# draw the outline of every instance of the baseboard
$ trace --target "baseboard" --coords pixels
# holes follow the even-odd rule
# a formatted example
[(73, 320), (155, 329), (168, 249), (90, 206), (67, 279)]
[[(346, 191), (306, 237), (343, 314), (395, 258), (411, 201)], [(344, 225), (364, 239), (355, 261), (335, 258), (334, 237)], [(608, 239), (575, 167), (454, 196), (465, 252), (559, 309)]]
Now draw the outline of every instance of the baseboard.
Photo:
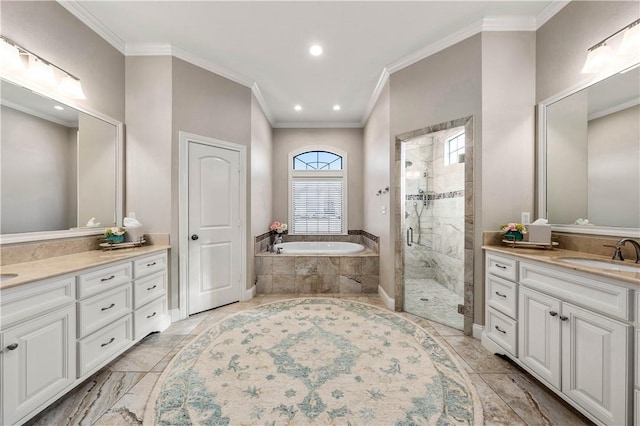
[(472, 337), (476, 339), (481, 340), (483, 331), (484, 331), (485, 327), (484, 325), (475, 324), (475, 322), (472, 327)]
[(170, 311), (169, 309), (169, 314), (171, 323), (177, 322), (178, 321), (182, 319), (180, 314), (180, 310), (178, 309), (171, 309)]
[(382, 286), (378, 285), (378, 293), (385, 305), (389, 310), (394, 311), (395, 309), (395, 300), (386, 293)]
[(247, 301), (250, 300), (255, 297), (256, 290), (256, 286), (254, 285), (250, 288), (245, 290), (243, 294), (243, 301)]

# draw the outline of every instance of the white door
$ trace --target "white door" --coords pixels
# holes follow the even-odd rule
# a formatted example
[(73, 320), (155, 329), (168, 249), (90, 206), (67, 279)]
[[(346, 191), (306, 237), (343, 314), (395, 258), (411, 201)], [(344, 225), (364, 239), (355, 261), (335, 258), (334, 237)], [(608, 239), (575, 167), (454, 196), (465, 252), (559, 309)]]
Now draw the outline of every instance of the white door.
[(240, 182), (240, 152), (190, 141), (188, 145), (189, 165), (189, 199), (188, 203), (189, 255), (188, 279), (189, 315), (241, 300), (241, 261)]
[(522, 362), (559, 390), (561, 386), (561, 368), (560, 301), (554, 298), (520, 286), (519, 309), (519, 357)]
[(631, 400), (632, 374), (628, 355), (631, 351), (631, 326), (604, 317), (564, 302), (562, 309), (562, 392), (595, 416), (605, 424), (618, 425), (626, 425), (632, 422), (628, 417)]

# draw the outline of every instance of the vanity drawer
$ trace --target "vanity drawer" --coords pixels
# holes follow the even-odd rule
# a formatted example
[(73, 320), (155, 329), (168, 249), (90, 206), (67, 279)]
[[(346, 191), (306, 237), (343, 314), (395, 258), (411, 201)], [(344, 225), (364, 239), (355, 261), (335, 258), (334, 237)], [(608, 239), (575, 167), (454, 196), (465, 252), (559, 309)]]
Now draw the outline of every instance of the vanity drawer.
[(134, 316), (134, 334), (136, 340), (141, 338), (153, 330), (153, 327), (161, 321), (166, 315), (166, 298), (162, 297), (135, 311)]
[(90, 336), (78, 342), (78, 377), (82, 376), (105, 363), (121, 350), (131, 343), (132, 337), (132, 322), (131, 315), (127, 315)]
[(78, 298), (83, 298), (120, 285), (131, 280), (131, 262), (105, 267), (97, 269), (78, 275)]
[(520, 284), (540, 291), (549, 295), (555, 296), (561, 299), (601, 313), (625, 320), (631, 320), (633, 313), (631, 309), (632, 301), (632, 290), (612, 284), (604, 280), (594, 279), (588, 276), (575, 273), (569, 273), (528, 262), (520, 262)]
[(125, 284), (121, 286), (99, 294), (78, 302), (78, 338), (82, 338), (121, 317), (131, 312), (131, 284)]
[(518, 261), (510, 258), (492, 253), (488, 252), (486, 256), (486, 270), (487, 274), (491, 274), (497, 276), (513, 281), (517, 281), (518, 265)]
[(5, 328), (14, 323), (55, 309), (66, 304), (75, 302), (75, 297), (76, 291), (75, 287), (76, 281), (74, 276), (61, 279), (47, 280), (15, 287), (4, 290), (0, 293), (0, 327)]
[(156, 272), (162, 271), (166, 270), (167, 262), (167, 256), (166, 252), (162, 252), (162, 253), (149, 256), (140, 259), (134, 260), (133, 264), (134, 272), (134, 278), (138, 278), (152, 274)]
[(486, 299), (489, 306), (503, 313), (512, 318), (517, 318), (517, 284), (513, 282), (497, 277), (488, 274), (486, 278), (487, 292)]
[(134, 281), (134, 308), (136, 309), (157, 298), (167, 293), (166, 292), (166, 272), (161, 272), (157, 274)]
[(490, 338), (508, 352), (515, 357), (517, 357), (517, 321), (508, 317), (492, 308), (487, 308), (487, 321), (486, 328), (488, 337)]

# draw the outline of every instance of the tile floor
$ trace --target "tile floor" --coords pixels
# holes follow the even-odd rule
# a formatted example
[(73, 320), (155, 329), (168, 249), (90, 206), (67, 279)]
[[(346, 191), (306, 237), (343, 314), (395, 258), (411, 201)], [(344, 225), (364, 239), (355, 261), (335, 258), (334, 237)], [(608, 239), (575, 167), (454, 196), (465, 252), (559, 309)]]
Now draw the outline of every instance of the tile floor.
[[(161, 373), (173, 356), (199, 333), (207, 329), (213, 323), (233, 313), (262, 304), (295, 297), (291, 294), (258, 296), (250, 301), (237, 303), (196, 315), (175, 323), (163, 333), (150, 335), (30, 421), (28, 425), (141, 425), (148, 396)], [(463, 335), (461, 331), (403, 312), (403, 316), (415, 322), (434, 335), (444, 340), (451, 351), (459, 356), (477, 390), (483, 405), (486, 425), (582, 425), (591, 423), (513, 364), (486, 351), (478, 340)], [(320, 295), (355, 300), (383, 307), (382, 301), (376, 296)]]
[(405, 289), (404, 302), (406, 311), (423, 318), (430, 319), (454, 328), (460, 330), (464, 330), (464, 316), (458, 313), (457, 308), (458, 304), (464, 304), (464, 299), (462, 295), (458, 295), (454, 292), (433, 279), (405, 279)]

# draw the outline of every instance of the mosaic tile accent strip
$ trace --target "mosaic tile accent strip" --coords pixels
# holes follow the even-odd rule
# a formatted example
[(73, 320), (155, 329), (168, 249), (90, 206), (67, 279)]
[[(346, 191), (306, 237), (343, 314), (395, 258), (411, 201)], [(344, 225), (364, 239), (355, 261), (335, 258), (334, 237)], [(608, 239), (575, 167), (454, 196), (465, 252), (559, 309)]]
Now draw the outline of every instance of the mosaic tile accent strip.
[[(448, 199), (455, 198), (464, 197), (464, 190), (459, 190), (457, 191), (453, 191), (441, 193), (428, 193), (426, 199), (429, 200), (433, 200)], [(413, 194), (411, 195), (406, 195), (406, 201), (415, 201), (413, 200), (421, 201), (425, 200), (425, 194)]]

